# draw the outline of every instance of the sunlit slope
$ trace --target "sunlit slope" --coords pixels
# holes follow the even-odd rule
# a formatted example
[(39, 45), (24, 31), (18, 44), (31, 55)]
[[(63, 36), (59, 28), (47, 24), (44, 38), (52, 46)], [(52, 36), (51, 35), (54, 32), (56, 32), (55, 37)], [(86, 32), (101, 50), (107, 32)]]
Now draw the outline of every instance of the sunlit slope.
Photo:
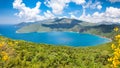
[(11, 67), (18, 68), (25, 68), (23, 67), (30, 68), (49, 68), (47, 67), (56, 68), (74, 68), (88, 68), (109, 68), (109, 64), (107, 60), (111, 54), (111, 50), (110, 45), (112, 44), (108, 43), (103, 45), (100, 45), (92, 47), (75, 47), (61, 46), (57, 46), (45, 44), (37, 44), (29, 42), (17, 40), (13, 40), (0, 36), (0, 68), (13, 68)]

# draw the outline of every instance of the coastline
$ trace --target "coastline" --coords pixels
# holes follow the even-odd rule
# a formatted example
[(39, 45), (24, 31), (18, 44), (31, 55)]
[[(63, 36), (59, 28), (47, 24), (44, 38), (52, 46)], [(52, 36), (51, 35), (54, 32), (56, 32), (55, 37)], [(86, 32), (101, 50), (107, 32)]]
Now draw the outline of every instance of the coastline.
[(104, 36), (94, 34), (88, 33), (85, 34), (89, 34), (97, 36), (103, 38), (111, 40), (110, 41), (111, 43), (112, 39)]

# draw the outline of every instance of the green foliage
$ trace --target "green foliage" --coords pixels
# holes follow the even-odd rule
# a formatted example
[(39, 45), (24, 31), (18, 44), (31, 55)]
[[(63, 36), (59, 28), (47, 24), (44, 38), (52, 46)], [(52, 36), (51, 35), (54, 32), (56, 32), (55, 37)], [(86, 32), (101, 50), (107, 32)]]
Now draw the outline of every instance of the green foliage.
[[(14, 50), (13, 54), (9, 55), (10, 58), (6, 61), (2, 61), (1, 58), (1, 54), (0, 57), (0, 68), (109, 68), (109, 65), (107, 60), (108, 58), (111, 54), (111, 49), (110, 47), (111, 43), (109, 43), (101, 45), (90, 47), (75, 47), (61, 46), (57, 46), (45, 44), (38, 44), (30, 42), (21, 41), (17, 40), (13, 40), (3, 37), (0, 36), (0, 41), (13, 42), (11, 43), (18, 42), (16, 45), (7, 47), (7, 48), (11, 49), (15, 49)], [(12, 50), (8, 50), (10, 51)], [(5, 52), (5, 49), (4, 50)]]

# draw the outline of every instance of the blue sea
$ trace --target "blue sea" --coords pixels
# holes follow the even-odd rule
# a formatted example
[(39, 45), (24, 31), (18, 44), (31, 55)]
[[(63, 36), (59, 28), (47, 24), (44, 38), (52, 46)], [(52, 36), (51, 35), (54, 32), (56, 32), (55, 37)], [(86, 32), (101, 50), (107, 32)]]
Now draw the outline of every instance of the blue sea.
[(73, 32), (47, 32), (35, 33), (37, 32), (29, 33), (16, 33), (16, 30), (19, 28), (13, 25), (0, 25), (0, 35), (13, 39), (18, 40), (22, 40), (38, 43), (43, 43), (50, 44), (61, 45), (72, 46), (76, 46), (74, 47), (79, 46), (93, 46), (106, 43), (109, 42), (110, 42), (110, 40), (105, 38), (100, 37), (95, 35), (90, 34), (86, 34)]

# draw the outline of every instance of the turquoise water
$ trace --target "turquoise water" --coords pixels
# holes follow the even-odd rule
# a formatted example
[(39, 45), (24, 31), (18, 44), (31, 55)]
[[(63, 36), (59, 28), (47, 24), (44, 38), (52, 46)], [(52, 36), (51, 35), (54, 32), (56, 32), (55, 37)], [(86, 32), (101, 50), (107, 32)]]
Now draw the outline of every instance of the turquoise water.
[(72, 32), (49, 32), (35, 33), (36, 32), (32, 33), (26, 33), (20, 34), (16, 33), (16, 31), (18, 28), (14, 26), (10, 25), (0, 25), (0, 35), (14, 39), (29, 41), (37, 43), (42, 43), (51, 44), (60, 45), (75, 46), (92, 46), (105, 43), (111, 41), (105, 38), (101, 38), (101, 37), (89, 34), (85, 34)]

